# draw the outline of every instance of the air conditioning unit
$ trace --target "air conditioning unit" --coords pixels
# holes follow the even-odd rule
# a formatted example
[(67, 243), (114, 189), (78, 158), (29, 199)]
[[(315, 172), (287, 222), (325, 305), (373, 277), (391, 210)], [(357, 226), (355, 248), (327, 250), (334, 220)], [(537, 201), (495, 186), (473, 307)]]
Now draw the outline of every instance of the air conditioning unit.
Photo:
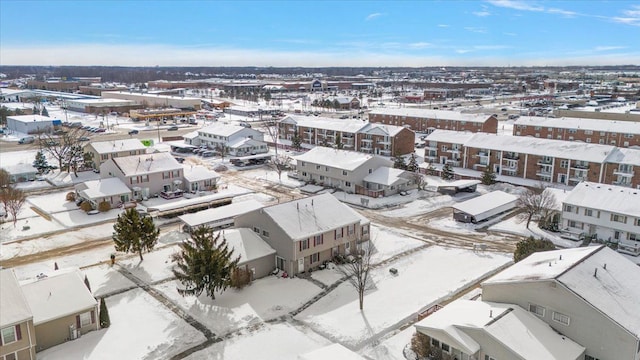
[(79, 336), (79, 332), (76, 328), (75, 325), (70, 325), (69, 328), (69, 338), (70, 340), (74, 340), (78, 338)]

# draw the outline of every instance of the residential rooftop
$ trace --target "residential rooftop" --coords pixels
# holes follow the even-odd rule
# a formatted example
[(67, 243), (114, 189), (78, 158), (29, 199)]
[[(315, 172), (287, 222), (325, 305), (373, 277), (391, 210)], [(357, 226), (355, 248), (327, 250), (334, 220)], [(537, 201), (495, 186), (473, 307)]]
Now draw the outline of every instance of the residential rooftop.
[(467, 114), (456, 111), (423, 109), (411, 108), (406, 107), (404, 108), (396, 108), (374, 109), (369, 112), (370, 115), (374, 114), (398, 116), (406, 116), (419, 118), (436, 119), (442, 120), (465, 121), (477, 123), (484, 123), (491, 118), (491, 115), (483, 114)]
[(154, 154), (135, 155), (123, 157), (119, 157), (111, 159), (122, 172), (126, 176), (138, 175), (183, 169), (183, 167), (170, 153), (152, 153)]
[(583, 208), (587, 208), (612, 212), (640, 218), (640, 189), (636, 189), (627, 187), (597, 183), (589, 182), (581, 182), (571, 191), (564, 201), (567, 204)]
[(121, 152), (129, 151), (146, 150), (145, 145), (138, 139), (133, 138), (131, 139), (114, 140), (106, 141), (102, 141), (92, 142), (86, 145), (88, 146), (92, 146), (98, 154), (105, 154)]
[(551, 128), (555, 128), (578, 129), (585, 130), (602, 131), (627, 134), (640, 134), (640, 123), (629, 121), (621, 121), (600, 119), (580, 118), (574, 118), (568, 117), (556, 118), (529, 116), (519, 117), (514, 123), (514, 126), (522, 125), (531, 126), (537, 126)]
[(4, 328), (10, 326), (29, 320), (33, 318), (32, 312), (20, 287), (13, 269), (0, 269), (0, 283), (2, 287), (2, 291), (0, 291), (0, 307), (2, 310), (2, 314), (0, 317), (0, 328)]
[(318, 146), (303, 154), (294, 156), (294, 159), (298, 161), (302, 161), (323, 166), (328, 166), (333, 168), (337, 168), (345, 170), (352, 171), (363, 165), (368, 161), (376, 156), (375, 155), (352, 151), (351, 151)]

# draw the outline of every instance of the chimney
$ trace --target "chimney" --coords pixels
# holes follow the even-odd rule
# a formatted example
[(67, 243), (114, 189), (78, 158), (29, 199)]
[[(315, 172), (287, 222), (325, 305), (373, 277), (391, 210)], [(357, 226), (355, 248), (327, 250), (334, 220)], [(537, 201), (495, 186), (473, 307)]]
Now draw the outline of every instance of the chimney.
[(299, 203), (296, 203), (296, 207), (298, 211), (299, 209)]

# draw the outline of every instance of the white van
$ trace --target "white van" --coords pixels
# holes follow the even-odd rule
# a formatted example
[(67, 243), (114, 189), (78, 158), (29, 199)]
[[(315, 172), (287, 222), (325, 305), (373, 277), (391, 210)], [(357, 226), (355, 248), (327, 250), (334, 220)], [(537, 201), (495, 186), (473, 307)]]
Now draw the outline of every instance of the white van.
[(27, 136), (22, 138), (17, 142), (20, 144), (30, 144), (35, 142), (35, 137), (31, 136)]

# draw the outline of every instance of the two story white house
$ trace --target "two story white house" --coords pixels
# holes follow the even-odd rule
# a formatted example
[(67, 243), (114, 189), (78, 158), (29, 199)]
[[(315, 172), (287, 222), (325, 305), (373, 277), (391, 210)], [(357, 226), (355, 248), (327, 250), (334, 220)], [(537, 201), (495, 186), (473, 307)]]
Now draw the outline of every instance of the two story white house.
[(232, 156), (244, 156), (268, 152), (268, 147), (264, 140), (264, 133), (253, 129), (235, 125), (217, 123), (198, 130), (197, 137), (188, 137), (184, 140), (191, 145), (200, 146), (206, 146), (213, 150), (224, 148), (226, 153)]
[(578, 238), (582, 235), (588, 235), (601, 240), (606, 240), (618, 243), (619, 251), (635, 255), (640, 255), (640, 190), (626, 187), (588, 182), (582, 182), (575, 187), (563, 201), (562, 212), (562, 226), (563, 236), (570, 238)]

